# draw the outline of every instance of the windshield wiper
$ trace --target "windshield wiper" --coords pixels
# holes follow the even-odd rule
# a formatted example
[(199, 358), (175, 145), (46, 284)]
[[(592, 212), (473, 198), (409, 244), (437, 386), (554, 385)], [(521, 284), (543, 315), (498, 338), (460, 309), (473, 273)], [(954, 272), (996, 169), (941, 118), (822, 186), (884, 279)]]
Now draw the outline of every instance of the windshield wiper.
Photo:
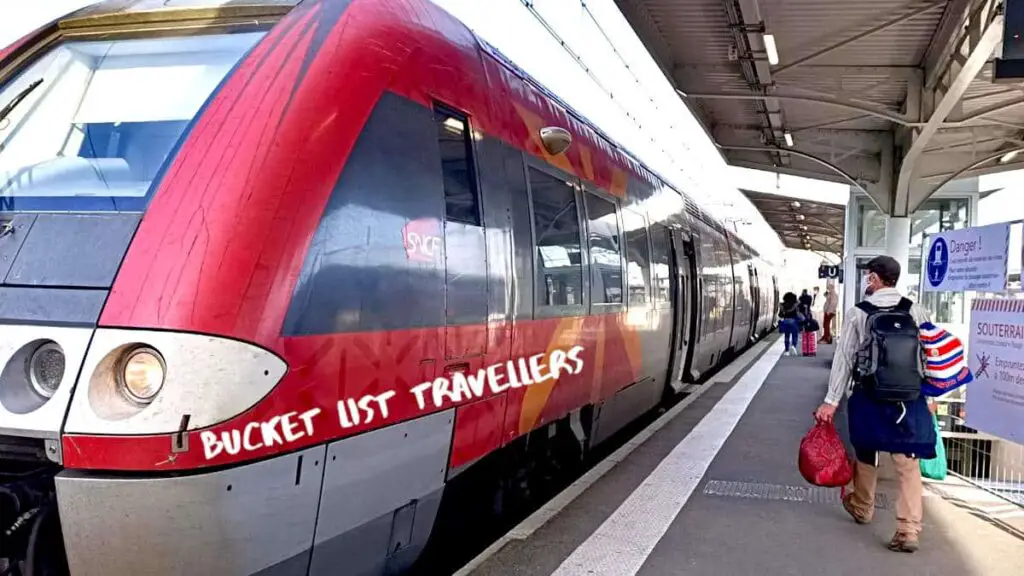
[(45, 81), (41, 77), (33, 82), (12, 98), (10, 102), (0, 109), (0, 123), (2, 123), (25, 98), (33, 91)]

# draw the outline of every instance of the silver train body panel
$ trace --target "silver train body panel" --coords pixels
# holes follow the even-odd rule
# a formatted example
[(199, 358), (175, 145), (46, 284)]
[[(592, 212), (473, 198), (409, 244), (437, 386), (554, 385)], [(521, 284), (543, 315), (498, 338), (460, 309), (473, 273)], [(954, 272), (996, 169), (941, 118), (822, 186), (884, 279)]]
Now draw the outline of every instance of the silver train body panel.
[(161, 478), (127, 476), (65, 470), (55, 478), (61, 522), (72, 529), (64, 532), (71, 573), (77, 576), (121, 574), (314, 575), (363, 575), (392, 573), (410, 565), (425, 544), (438, 509), (450, 448), (454, 411), (448, 410), (328, 444), (246, 465), (213, 472)]

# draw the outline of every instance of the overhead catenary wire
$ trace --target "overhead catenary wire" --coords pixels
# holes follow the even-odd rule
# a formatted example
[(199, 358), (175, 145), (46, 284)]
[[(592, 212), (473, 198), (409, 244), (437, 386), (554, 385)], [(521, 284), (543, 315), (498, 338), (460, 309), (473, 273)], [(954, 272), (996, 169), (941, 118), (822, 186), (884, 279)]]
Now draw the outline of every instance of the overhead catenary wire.
[[(536, 9), (532, 0), (520, 0), (534, 18), (552, 37), (580, 67), (587, 75), (610, 99), (613, 103), (624, 115), (632, 120), (637, 129), (642, 130), (643, 126), (635, 116), (615, 97), (613, 92), (606, 87), (578, 53), (572, 49), (549, 22)], [(587, 6), (585, 1), (580, 0), (580, 4), (598, 29), (609, 47), (626, 67), (633, 79), (650, 102), (656, 102), (643, 88), (643, 84), (632, 71), (628, 64)], [(658, 147), (667, 160), (678, 171), (677, 163), (673, 155), (664, 148)], [(652, 137), (648, 139), (651, 143), (656, 143), (655, 139)], [(655, 103), (655, 109), (659, 110)]]

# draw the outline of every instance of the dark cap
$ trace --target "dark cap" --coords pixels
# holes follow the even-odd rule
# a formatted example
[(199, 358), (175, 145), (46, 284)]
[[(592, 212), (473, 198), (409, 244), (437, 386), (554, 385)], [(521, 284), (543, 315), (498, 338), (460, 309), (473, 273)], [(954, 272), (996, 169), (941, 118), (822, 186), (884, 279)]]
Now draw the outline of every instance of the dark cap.
[(900, 264), (894, 259), (885, 255), (873, 258), (865, 264), (861, 265), (860, 269), (876, 274), (883, 283), (888, 286), (894, 286), (899, 279), (901, 272)]

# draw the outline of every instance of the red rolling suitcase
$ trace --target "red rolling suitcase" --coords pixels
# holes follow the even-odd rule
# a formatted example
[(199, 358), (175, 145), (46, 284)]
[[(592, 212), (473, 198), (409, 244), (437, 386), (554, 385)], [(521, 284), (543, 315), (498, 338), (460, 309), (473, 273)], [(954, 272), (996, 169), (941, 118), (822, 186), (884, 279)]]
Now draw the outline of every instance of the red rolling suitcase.
[(800, 334), (802, 352), (803, 356), (816, 356), (818, 340), (818, 332), (806, 331)]

